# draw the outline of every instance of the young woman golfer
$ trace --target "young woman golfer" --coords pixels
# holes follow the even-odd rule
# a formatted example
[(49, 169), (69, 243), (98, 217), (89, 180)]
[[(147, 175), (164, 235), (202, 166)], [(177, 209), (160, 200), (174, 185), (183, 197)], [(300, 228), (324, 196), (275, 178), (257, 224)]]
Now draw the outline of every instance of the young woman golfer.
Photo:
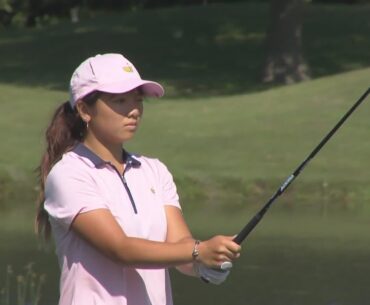
[(172, 299), (168, 268), (173, 267), (188, 275), (201, 277), (215, 284), (223, 283), (230, 271), (220, 272), (222, 262), (230, 262), (239, 257), (240, 246), (232, 241), (231, 236), (217, 236), (205, 241), (198, 241), (193, 238), (183, 218), (175, 185), (168, 169), (159, 160), (131, 154), (123, 149), (123, 145), (134, 136), (143, 115), (143, 96), (160, 97), (165, 93), (162, 86), (155, 82), (142, 80), (134, 66), (120, 54), (104, 54), (86, 59), (73, 73), (70, 84), (70, 101), (59, 106), (46, 132), (47, 148), (40, 165), (41, 197), (37, 219), (38, 231), (47, 235), (52, 232), (56, 245), (56, 250), (61, 270), (59, 305), (172, 305)]

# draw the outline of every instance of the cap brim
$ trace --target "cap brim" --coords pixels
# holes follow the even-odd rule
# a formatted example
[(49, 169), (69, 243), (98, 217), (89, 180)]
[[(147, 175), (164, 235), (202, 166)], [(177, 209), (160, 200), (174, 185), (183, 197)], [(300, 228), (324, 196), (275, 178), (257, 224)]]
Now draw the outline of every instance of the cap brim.
[(141, 87), (144, 95), (147, 96), (152, 97), (156, 97), (158, 98), (163, 96), (164, 94), (164, 89), (159, 83), (151, 81), (145, 80), (138, 80), (140, 81), (135, 80), (134, 82), (131, 82), (106, 84), (99, 86), (94, 90), (96, 90), (109, 93), (113, 93), (115, 94), (128, 92), (136, 88)]

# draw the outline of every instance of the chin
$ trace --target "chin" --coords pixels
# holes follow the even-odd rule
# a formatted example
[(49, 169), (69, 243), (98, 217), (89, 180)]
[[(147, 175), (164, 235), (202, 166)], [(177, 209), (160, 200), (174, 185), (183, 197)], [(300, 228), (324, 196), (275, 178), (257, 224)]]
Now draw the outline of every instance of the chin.
[(122, 137), (120, 140), (120, 142), (126, 142), (131, 140), (134, 136), (134, 134), (130, 135), (125, 135), (125, 137)]

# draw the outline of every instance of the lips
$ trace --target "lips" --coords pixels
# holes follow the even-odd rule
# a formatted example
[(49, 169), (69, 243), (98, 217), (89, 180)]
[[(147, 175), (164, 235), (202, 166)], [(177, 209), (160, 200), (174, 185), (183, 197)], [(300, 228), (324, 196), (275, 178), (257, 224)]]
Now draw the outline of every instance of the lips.
[(138, 123), (136, 122), (131, 122), (129, 123), (128, 123), (123, 126), (128, 127), (136, 128), (138, 125)]

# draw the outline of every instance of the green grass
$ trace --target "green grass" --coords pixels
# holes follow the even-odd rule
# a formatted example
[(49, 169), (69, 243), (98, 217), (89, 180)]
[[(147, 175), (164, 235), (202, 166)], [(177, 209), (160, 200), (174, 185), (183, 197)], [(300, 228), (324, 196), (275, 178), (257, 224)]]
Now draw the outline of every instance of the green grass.
[[(210, 204), (227, 201), (230, 195), (234, 200), (227, 205), (239, 208), (241, 204), (255, 204), (276, 189), (341, 117), (367, 87), (369, 68), (358, 71), (259, 93), (229, 97), (195, 99), (190, 102), (185, 99), (154, 101), (146, 103), (143, 123), (135, 139), (127, 145), (130, 150), (159, 158), (165, 162), (173, 173), (184, 196), (193, 196), (194, 201), (204, 201)], [(370, 144), (367, 140), (369, 108), (365, 102), (305, 170), (291, 189), (291, 201), (316, 203), (323, 196), (336, 200), (335, 204), (350, 204), (360, 205), (370, 196), (366, 186), (369, 182), (367, 171)], [(15, 185), (29, 189), (34, 187), (29, 182), (30, 173), (38, 164), (43, 146), (43, 133), (56, 102), (62, 100), (66, 93), (1, 85), (1, 89), (8, 98), (1, 104), (3, 117), (0, 121), (0, 134), (3, 141), (0, 157), (0, 171), (4, 180), (4, 188), (11, 187), (6, 181), (15, 181)]]
[[(354, 102), (367, 87), (370, 69), (357, 71), (264, 92), (230, 97), (152, 101), (145, 103), (145, 118), (137, 137), (128, 146), (131, 150), (158, 157), (168, 165), (178, 182), (185, 215), (194, 233), (203, 238), (219, 233), (235, 234)], [(188, 304), (197, 294), (202, 303), (209, 304), (231, 302), (237, 304), (280, 304), (362, 304), (368, 300), (366, 279), (370, 267), (367, 262), (370, 251), (367, 241), (368, 222), (369, 178), (367, 174), (369, 145), (367, 138), (369, 107), (365, 102), (306, 169), (292, 187), (282, 196), (244, 246), (243, 257), (227, 283), (220, 288), (199, 284), (178, 274), (173, 274), (176, 305)], [(32, 235), (31, 202), (36, 193), (29, 175), (37, 163), (42, 145), (41, 135), (56, 100), (61, 99), (66, 93), (1, 84), (2, 92), (6, 92), (9, 98), (1, 104), (5, 111), (1, 121), (1, 131), (7, 144), (1, 147), (1, 166), (5, 181), (14, 181), (7, 186), (10, 190), (3, 202), (9, 212), (1, 223), (2, 237), (0, 260), (4, 273), (6, 263), (18, 267), (18, 271), (30, 261), (35, 262), (35, 270), (48, 276), (44, 298), (45, 305), (55, 302), (58, 291), (58, 266), (52, 250), (46, 253), (39, 250), (35, 239)], [(37, 102), (44, 106), (35, 110)], [(23, 123), (14, 125), (14, 118)], [(9, 205), (14, 204), (14, 213)]]
[[(2, 98), (0, 106), (0, 207), (3, 216), (0, 225), (0, 288), (8, 263), (20, 274), (29, 261), (35, 262), (35, 270), (48, 276), (42, 305), (55, 305), (58, 292), (58, 266), (52, 247), (47, 252), (39, 250), (32, 232), (34, 204), (37, 193), (35, 171), (44, 147), (43, 133), (56, 106), (67, 99), (67, 83), (72, 70), (79, 61), (91, 54), (112, 51), (124, 52), (136, 63), (144, 77), (157, 79), (165, 84), (168, 94), (163, 100), (146, 102), (143, 124), (134, 140), (126, 145), (129, 150), (161, 159), (171, 170), (177, 183), (185, 215), (195, 235), (204, 238), (217, 233), (235, 234), (262, 205), (369, 86), (369, 7), (309, 6), (304, 27), (305, 51), (315, 79), (298, 85), (266, 89), (258, 83), (257, 78), (263, 56), (262, 47), (267, 17), (267, 6), (263, 4), (222, 4), (208, 6), (113, 14), (100, 13), (85, 19), (77, 26), (62, 22), (52, 27), (32, 30), (12, 29), (1, 34), (0, 89)], [(243, 256), (225, 285), (218, 287), (203, 284), (173, 273), (175, 305), (195, 304), (308, 305), (326, 304), (357, 305), (368, 303), (367, 280), (370, 267), (368, 260), (370, 252), (368, 237), (369, 222), (370, 178), (368, 174), (370, 145), (368, 139), (370, 107), (366, 101), (308, 166), (297, 180), (277, 202), (243, 247)]]

